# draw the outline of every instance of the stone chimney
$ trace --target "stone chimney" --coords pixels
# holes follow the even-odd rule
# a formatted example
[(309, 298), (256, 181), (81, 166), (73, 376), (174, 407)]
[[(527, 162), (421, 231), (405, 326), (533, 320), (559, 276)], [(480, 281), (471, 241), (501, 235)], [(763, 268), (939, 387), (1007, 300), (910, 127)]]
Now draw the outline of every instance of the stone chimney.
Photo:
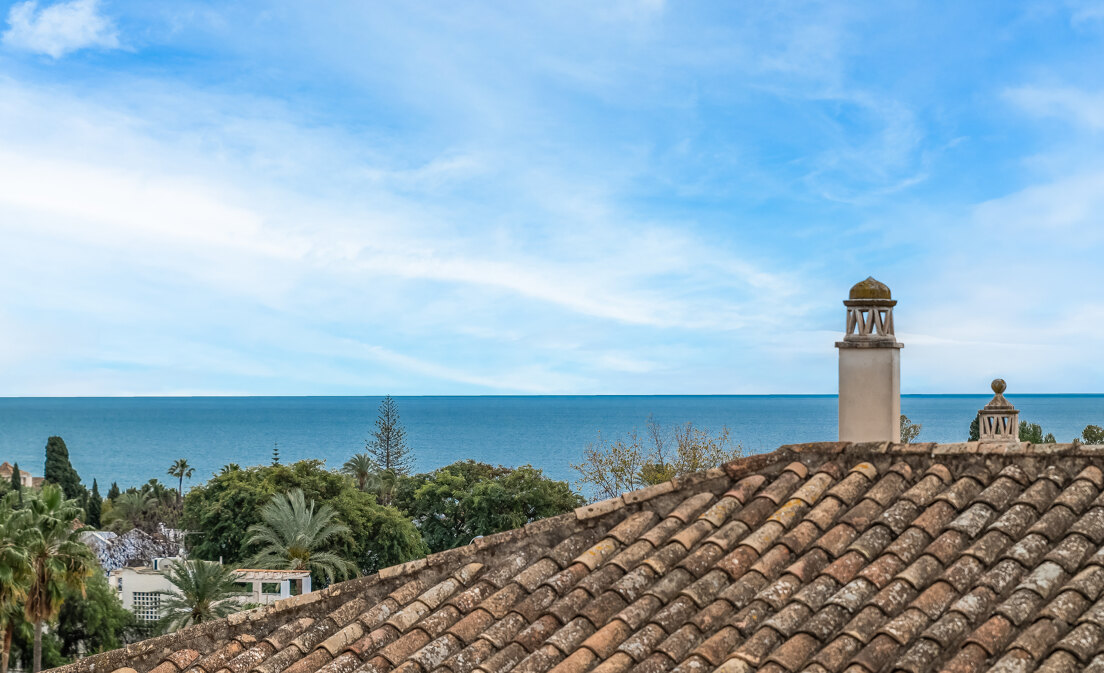
[(894, 332), (893, 309), (897, 302), (891, 298), (890, 288), (869, 276), (851, 288), (848, 300), (844, 301), (846, 309), (846, 333), (843, 340), (836, 343), (839, 353), (839, 440), (855, 442), (884, 441), (900, 442), (900, 350), (904, 345), (896, 340)]
[(985, 441), (1004, 441), (1015, 442), (1019, 441), (1019, 423), (1018, 410), (1002, 395), (1006, 388), (1005, 380), (998, 378), (991, 382), (991, 387), (995, 394), (994, 398), (980, 411), (978, 416), (980, 440)]

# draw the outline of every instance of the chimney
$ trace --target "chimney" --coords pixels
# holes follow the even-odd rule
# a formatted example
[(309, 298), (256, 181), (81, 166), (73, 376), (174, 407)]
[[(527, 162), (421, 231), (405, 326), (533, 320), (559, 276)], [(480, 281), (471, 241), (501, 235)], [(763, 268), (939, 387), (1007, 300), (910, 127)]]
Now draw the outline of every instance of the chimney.
[(985, 441), (1006, 441), (1015, 442), (1019, 441), (1019, 423), (1018, 410), (1002, 395), (1006, 388), (1005, 380), (999, 378), (992, 381), (991, 387), (995, 394), (994, 398), (980, 411), (978, 415), (980, 440)]
[(893, 308), (896, 304), (888, 287), (869, 276), (851, 288), (848, 300), (844, 301), (846, 309), (846, 333), (843, 340), (835, 343), (839, 351), (839, 441), (863, 442), (876, 441), (900, 441), (900, 350), (904, 345), (896, 340), (894, 332)]

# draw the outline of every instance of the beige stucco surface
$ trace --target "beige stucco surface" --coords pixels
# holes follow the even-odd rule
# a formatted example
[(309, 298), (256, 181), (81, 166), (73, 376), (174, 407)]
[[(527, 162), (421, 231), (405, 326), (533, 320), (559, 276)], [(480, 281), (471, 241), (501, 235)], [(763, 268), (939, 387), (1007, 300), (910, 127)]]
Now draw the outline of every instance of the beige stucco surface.
[(863, 442), (874, 441), (891, 441), (896, 442), (900, 440), (900, 349), (893, 347), (840, 347), (839, 353), (839, 441)]

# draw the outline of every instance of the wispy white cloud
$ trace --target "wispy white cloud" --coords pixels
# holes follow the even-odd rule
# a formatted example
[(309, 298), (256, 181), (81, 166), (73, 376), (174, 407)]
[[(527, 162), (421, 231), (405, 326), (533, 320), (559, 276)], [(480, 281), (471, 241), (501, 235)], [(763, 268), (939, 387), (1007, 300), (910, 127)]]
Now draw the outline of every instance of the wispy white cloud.
[[(1063, 371), (1104, 329), (1087, 283), (1065, 292), (1058, 276), (1097, 254), (1104, 244), (1090, 231), (1103, 207), (1104, 169), (1090, 157), (1099, 138), (1098, 81), (1072, 83), (1026, 67), (983, 68), (984, 82), (964, 76), (974, 45), (993, 33), (970, 24), (973, 9), (946, 23), (896, 8), (860, 12), (839, 3), (757, 6), (715, 13), (704, 6), (627, 0), (615, 5), (469, 4), (462, 13), (432, 5), (346, 3), (329, 12), (297, 4), (173, 5), (110, 5), (115, 21), (157, 49), (60, 64), (18, 53), (8, 34), (0, 59), (15, 66), (0, 82), (0, 129), (0, 176), (0, 285), (19, 288), (6, 296), (0, 342), (21, 355), (1, 358), (0, 392), (163, 392), (190, 390), (274, 393), (665, 392), (829, 392), (835, 388), (834, 342), (842, 325), (841, 299), (849, 284), (873, 272), (901, 298), (898, 324), (908, 341), (905, 390), (970, 391), (990, 379), (988, 353), (1045, 383), (1047, 368)], [(103, 19), (100, 47), (119, 46), (118, 31), (93, 1), (18, 6), (10, 23), (43, 31), (61, 6)], [(1055, 129), (1054, 119), (1081, 144), (1081, 155), (1057, 149), (1042, 157), (1020, 137)], [(995, 52), (1017, 43), (1016, 27), (984, 46)], [(24, 51), (63, 55), (68, 48), (22, 47)], [(946, 53), (955, 73), (928, 63)], [(1054, 276), (1008, 270), (1054, 268)]]
[(115, 49), (120, 47), (118, 32), (113, 22), (101, 13), (98, 0), (72, 0), (59, 2), (40, 8), (36, 0), (27, 0), (11, 6), (8, 16), (9, 28), (3, 33), (2, 40), (5, 45), (17, 49), (45, 54), (58, 59), (74, 51), (87, 48)]
[(1104, 92), (1087, 90), (1071, 86), (1038, 86), (1032, 85), (1010, 89), (1006, 95), (1016, 105), (1031, 114), (1042, 117), (1058, 118), (1093, 131), (1104, 130)]

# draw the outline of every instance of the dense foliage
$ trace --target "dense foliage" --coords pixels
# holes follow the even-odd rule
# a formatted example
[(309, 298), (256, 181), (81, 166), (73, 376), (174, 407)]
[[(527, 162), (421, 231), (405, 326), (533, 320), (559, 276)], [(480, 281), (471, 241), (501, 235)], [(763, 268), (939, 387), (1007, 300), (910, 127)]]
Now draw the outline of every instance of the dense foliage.
[(251, 526), (249, 544), (259, 548), (259, 552), (249, 563), (250, 567), (293, 570), (308, 570), (313, 574), (324, 575), (329, 583), (336, 578), (345, 579), (356, 570), (352, 563), (325, 549), (332, 539), (350, 533), (349, 528), (337, 520), (337, 513), (326, 504), (308, 500), (300, 489), (294, 489), (286, 494), (275, 494), (261, 511), (261, 522)]
[(66, 499), (74, 499), (81, 500), (84, 496), (84, 490), (79, 476), (71, 464), (67, 447), (63, 439), (58, 436), (50, 436), (47, 441), (45, 449), (45, 460), (44, 475), (45, 481), (59, 486), (62, 490)]
[(1097, 445), (1104, 444), (1104, 428), (1096, 425), (1089, 425), (1084, 428), (1080, 439), (1083, 443)]
[(567, 512), (583, 504), (584, 500), (570, 490), (565, 482), (550, 480), (539, 470), (527, 465), (514, 469), (469, 461), (455, 463), (429, 473), (401, 479), (396, 490), (395, 504), (413, 519), (430, 550), (435, 552), (470, 543), (473, 538), (519, 527), (534, 520)]
[(167, 486), (156, 479), (152, 479), (138, 487), (131, 487), (104, 501), (102, 505), (101, 520), (105, 527), (117, 533), (122, 533), (133, 528), (138, 528), (150, 534), (157, 532), (158, 524), (163, 523), (174, 525), (179, 519), (180, 506), (176, 489)]
[[(186, 528), (202, 532), (192, 538), (192, 556), (209, 560), (222, 559), (230, 565), (243, 563), (259, 550), (248, 543), (250, 527), (261, 522), (261, 512), (274, 495), (300, 489), (306, 498), (327, 504), (336, 512), (338, 521), (350, 530), (329, 540), (324, 550), (354, 562), (360, 572), (366, 573), (422, 556), (427, 550), (416, 527), (395, 508), (380, 506), (373, 495), (359, 490), (353, 481), (341, 474), (326, 469), (322, 461), (307, 460), (296, 463), (243, 468), (230, 464), (205, 484), (192, 488), (185, 497), (182, 522)], [(321, 583), (322, 577), (315, 577), (313, 581)]]
[(1020, 442), (1029, 442), (1037, 444), (1048, 443), (1056, 443), (1055, 437), (1052, 433), (1048, 433), (1044, 436), (1041, 426), (1035, 423), (1030, 423), (1026, 421), (1021, 421), (1018, 430), (1018, 437)]
[(96, 653), (118, 648), (133, 636), (136, 623), (135, 615), (124, 607), (102, 573), (96, 572), (87, 579), (83, 587), (83, 595), (80, 589), (67, 588), (61, 607), (55, 632), (60, 642), (60, 654), (73, 659), (80, 654)]

